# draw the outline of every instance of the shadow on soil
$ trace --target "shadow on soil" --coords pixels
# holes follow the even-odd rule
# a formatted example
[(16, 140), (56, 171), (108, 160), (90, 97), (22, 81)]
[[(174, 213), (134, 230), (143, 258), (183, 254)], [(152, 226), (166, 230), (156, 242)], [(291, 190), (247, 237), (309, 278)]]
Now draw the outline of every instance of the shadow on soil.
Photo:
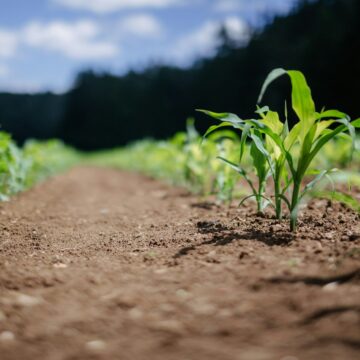
[(224, 225), (219, 222), (212, 222), (207, 221), (197, 223), (198, 232), (204, 234), (212, 234), (212, 238), (195, 245), (188, 246), (181, 249), (174, 255), (174, 258), (185, 256), (190, 252), (204, 245), (225, 246), (235, 241), (245, 241), (249, 240), (261, 242), (268, 246), (288, 246), (295, 238), (294, 234), (284, 231), (275, 232), (267, 231), (262, 231), (256, 230), (239, 232)]

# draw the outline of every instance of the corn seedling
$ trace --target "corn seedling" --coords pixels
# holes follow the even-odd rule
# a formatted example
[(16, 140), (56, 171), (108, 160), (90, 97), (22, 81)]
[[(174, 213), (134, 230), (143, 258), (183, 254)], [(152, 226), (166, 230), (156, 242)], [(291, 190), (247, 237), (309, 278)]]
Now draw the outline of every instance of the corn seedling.
[[(257, 202), (258, 210), (262, 211), (265, 204), (270, 204), (275, 208), (277, 217), (282, 218), (282, 202), (287, 205), (290, 215), (290, 230), (295, 231), (297, 226), (298, 210), (300, 202), (308, 191), (312, 190), (317, 183), (325, 176), (334, 171), (334, 169), (329, 169), (318, 171), (314, 179), (304, 185), (304, 179), (313, 160), (327, 143), (340, 134), (344, 134), (351, 143), (355, 138), (355, 127), (360, 127), (360, 119), (351, 122), (349, 116), (337, 110), (316, 111), (309, 87), (303, 74), (299, 71), (279, 69), (275, 69), (267, 77), (261, 90), (258, 103), (260, 102), (269, 85), (280, 76), (288, 75), (292, 85), (292, 107), (297, 117), (298, 121), (290, 131), (287, 120), (281, 123), (279, 113), (270, 110), (268, 107), (258, 108), (256, 113), (260, 118), (243, 120), (233, 113), (216, 113), (205, 110), (199, 110), (221, 121), (220, 125), (216, 125), (209, 128), (205, 135), (206, 136), (220, 128), (229, 126), (242, 131), (239, 164), (234, 164), (226, 159), (222, 159), (240, 174), (250, 185), (252, 192), (247, 198), (254, 197)], [(254, 187), (246, 171), (240, 166), (244, 150), (247, 146), (247, 140), (251, 140), (250, 151), (258, 180), (258, 188)], [(274, 203), (265, 195), (266, 183), (269, 176), (273, 179), (274, 187)], [(345, 135), (346, 131), (350, 135)]]
[(211, 126), (207, 131), (204, 136), (205, 139), (214, 132), (219, 130), (221, 128), (230, 126), (234, 128), (243, 131), (240, 140), (239, 155), (238, 164), (222, 156), (218, 156), (218, 159), (222, 161), (238, 173), (247, 183), (251, 189), (252, 193), (241, 200), (240, 205), (250, 198), (255, 198), (257, 205), (257, 209), (259, 213), (263, 212), (267, 205), (271, 203), (270, 199), (266, 198), (265, 193), (266, 182), (270, 174), (270, 173), (266, 158), (262, 152), (252, 143), (250, 147), (250, 155), (253, 167), (258, 180), (258, 184), (254, 184), (246, 168), (240, 165), (244, 157), (246, 149), (246, 141), (251, 129), (251, 125), (246, 123), (234, 114), (224, 113), (216, 113), (205, 110), (198, 110), (223, 122), (219, 125)]

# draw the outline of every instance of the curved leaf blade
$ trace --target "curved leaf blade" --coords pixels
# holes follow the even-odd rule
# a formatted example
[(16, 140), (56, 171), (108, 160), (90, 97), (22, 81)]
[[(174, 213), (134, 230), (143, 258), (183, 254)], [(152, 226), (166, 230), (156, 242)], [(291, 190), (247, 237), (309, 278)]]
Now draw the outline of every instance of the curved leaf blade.
[(281, 68), (277, 68), (277, 69), (272, 70), (267, 77), (264, 82), (260, 93), (258, 99), (257, 103), (260, 103), (269, 85), (275, 80), (283, 75), (284, 75), (288, 72), (287, 71)]

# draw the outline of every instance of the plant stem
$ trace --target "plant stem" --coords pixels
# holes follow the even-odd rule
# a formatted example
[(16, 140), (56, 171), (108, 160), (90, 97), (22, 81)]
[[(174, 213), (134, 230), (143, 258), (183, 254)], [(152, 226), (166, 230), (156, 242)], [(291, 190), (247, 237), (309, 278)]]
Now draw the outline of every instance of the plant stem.
[(282, 218), (281, 197), (279, 196), (280, 194), (280, 180), (278, 175), (277, 175), (274, 180), (275, 200), (275, 204), (276, 218), (281, 220)]
[(299, 196), (301, 185), (301, 181), (295, 181), (294, 179), (294, 183), (292, 197), (290, 212), (290, 231), (295, 232), (297, 227), (297, 220), (298, 206)]
[(256, 196), (257, 202), (258, 213), (262, 214), (264, 209), (263, 202), (264, 201), (262, 196), (263, 194), (265, 185), (264, 182), (260, 182), (259, 184), (257, 198)]

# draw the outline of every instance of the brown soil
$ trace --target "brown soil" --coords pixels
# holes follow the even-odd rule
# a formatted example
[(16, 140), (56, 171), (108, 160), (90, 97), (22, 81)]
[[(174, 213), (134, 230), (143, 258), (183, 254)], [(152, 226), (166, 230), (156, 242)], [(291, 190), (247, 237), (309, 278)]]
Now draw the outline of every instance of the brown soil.
[(109, 169), (78, 168), (52, 179), (0, 205), (0, 359), (132, 359), (227, 360), (360, 359), (360, 239), (359, 216), (340, 205), (321, 200), (313, 201), (301, 219), (299, 232), (294, 236), (287, 231), (287, 225), (269, 217), (257, 217), (252, 207), (220, 207), (210, 202), (201, 202), (181, 189), (171, 187), (139, 175)]

